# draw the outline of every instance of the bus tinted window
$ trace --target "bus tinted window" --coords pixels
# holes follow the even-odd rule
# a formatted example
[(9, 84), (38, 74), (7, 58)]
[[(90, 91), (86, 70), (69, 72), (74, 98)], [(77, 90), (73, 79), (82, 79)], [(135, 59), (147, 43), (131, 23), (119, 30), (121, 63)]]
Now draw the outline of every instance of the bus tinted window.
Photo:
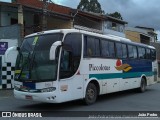
[(130, 58), (134, 58), (133, 50), (133, 46), (129, 45), (128, 46), (128, 57)]
[(146, 49), (146, 59), (150, 59), (151, 58), (151, 54), (150, 49)]
[(135, 46), (133, 46), (133, 54), (135, 59), (139, 58), (138, 57), (137, 51), (137, 47)]
[(82, 42), (82, 38), (81, 36), (83, 35), (76, 33), (69, 33), (71, 34), (67, 34), (65, 38), (64, 43), (62, 49), (63, 47), (61, 54), (60, 72), (60, 79), (62, 79), (70, 77), (74, 75), (78, 68), (80, 63), (81, 53)]
[(139, 58), (141, 59), (145, 59), (146, 58), (145, 49), (145, 48), (138, 47)]
[(102, 57), (109, 57), (109, 45), (108, 41), (102, 40), (101, 41), (101, 53)]
[(95, 56), (100, 56), (100, 40), (98, 39), (94, 39), (95, 49), (94, 57)]
[(114, 42), (110, 42), (109, 40), (109, 57), (114, 58), (115, 56), (115, 51)]
[(137, 59), (138, 54), (137, 56), (137, 50), (136, 46), (128, 45), (128, 54), (129, 58), (132, 58)]
[(84, 47), (85, 45), (84, 49), (85, 51), (84, 55), (87, 56), (91, 56), (89, 57), (93, 56), (92, 57), (96, 56), (94, 57), (98, 56), (99, 58), (100, 54), (100, 40), (93, 37), (87, 36), (85, 36), (84, 41), (85, 39), (84, 44), (85, 44)]
[(156, 51), (152, 49), (151, 52), (151, 58), (152, 60), (156, 60)]
[(71, 48), (74, 56), (80, 56), (81, 54), (81, 49), (82, 43), (81, 38), (81, 34), (73, 33), (72, 34), (68, 34), (65, 39), (64, 43), (65, 45), (69, 45)]
[(122, 44), (122, 58), (127, 58), (127, 48), (126, 44)]
[(120, 43), (116, 43), (116, 48), (117, 58), (122, 58), (122, 44)]

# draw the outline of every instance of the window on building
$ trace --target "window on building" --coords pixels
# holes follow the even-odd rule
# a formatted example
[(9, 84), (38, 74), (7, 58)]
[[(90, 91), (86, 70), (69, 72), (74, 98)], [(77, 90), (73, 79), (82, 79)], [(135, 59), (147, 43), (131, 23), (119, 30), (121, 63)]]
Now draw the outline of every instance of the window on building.
[(12, 18), (11, 19), (10, 23), (11, 21), (11, 25), (18, 24), (18, 19)]
[(112, 23), (112, 28), (113, 30), (117, 30), (117, 24), (113, 22)]

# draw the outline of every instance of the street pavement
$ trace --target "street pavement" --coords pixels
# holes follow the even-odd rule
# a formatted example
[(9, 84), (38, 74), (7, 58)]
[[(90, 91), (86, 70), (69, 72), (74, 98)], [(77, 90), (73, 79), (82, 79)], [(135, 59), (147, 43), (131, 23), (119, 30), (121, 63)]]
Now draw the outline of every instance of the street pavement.
[(0, 89), (0, 98), (3, 97), (13, 97), (13, 89), (5, 89), (7, 90), (2, 89), (1, 91)]
[[(0, 111), (17, 111), (21, 112), (32, 111), (37, 112), (48, 111), (47, 116), (53, 115), (56, 114), (56, 111), (61, 114), (65, 112), (73, 112), (73, 114), (75, 114), (80, 111), (82, 115), (84, 113), (81, 111), (104, 111), (108, 112), (113, 111), (117, 111), (121, 112), (126, 111), (141, 111), (143, 114), (143, 111), (148, 111), (151, 113), (155, 111), (156, 111), (160, 112), (160, 83), (157, 83), (157, 84), (150, 86), (147, 87), (147, 91), (143, 93), (137, 93), (137, 91), (132, 90), (121, 92), (104, 95), (100, 96), (96, 102), (95, 104), (88, 106), (83, 105), (81, 101), (73, 101), (65, 103), (59, 104), (53, 104), (30, 101), (20, 100), (14, 98), (13, 95), (13, 90), (0, 90)], [(54, 120), (73, 120), (76, 118), (70, 117), (72, 118), (66, 117), (55, 117), (54, 116)], [(76, 119), (76, 120), (80, 120), (83, 118), (81, 117), (77, 118)], [(47, 117), (47, 120), (49, 119), (53, 119), (52, 117)], [(38, 118), (39, 120), (43, 120), (45, 118)], [(94, 118), (85, 118), (88, 119), (96, 119)], [(20, 118), (14, 118), (17, 120)], [(25, 119), (27, 118), (22, 118)], [(153, 119), (152, 117), (151, 120)]]

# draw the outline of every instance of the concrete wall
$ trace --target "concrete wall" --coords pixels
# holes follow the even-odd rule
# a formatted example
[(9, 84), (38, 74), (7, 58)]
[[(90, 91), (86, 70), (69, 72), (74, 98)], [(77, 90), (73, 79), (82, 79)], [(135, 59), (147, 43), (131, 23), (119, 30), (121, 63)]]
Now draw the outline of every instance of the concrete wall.
[(18, 20), (17, 8), (5, 6), (1, 6), (0, 17), (1, 15), (0, 20), (1, 18), (0, 22), (0, 26), (7, 26), (11, 25), (11, 17), (13, 19), (17, 19)]
[(126, 30), (128, 31), (125, 31), (126, 38), (127, 38), (135, 42), (139, 42), (140, 44), (140, 34), (138, 32), (130, 31)]
[(72, 28), (72, 22), (70, 20), (66, 20), (58, 19), (50, 17), (49, 19), (48, 17), (47, 26), (48, 30), (57, 29), (68, 29)]
[(17, 39), (18, 41), (18, 45), (20, 46), (22, 41), (21, 32), (21, 25), (17, 25), (19, 24), (15, 25), (7, 26), (3, 27), (0, 27), (0, 39)]

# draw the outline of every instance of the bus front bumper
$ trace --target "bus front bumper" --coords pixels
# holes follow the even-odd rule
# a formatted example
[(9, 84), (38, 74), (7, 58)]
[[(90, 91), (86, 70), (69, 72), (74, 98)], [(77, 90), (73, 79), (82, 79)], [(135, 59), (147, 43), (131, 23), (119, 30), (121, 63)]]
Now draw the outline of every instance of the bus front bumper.
[(14, 89), (14, 97), (18, 99), (30, 100), (35, 101), (43, 102), (50, 103), (60, 103), (60, 101), (58, 101), (57, 97), (56, 92), (50, 92), (38, 93), (34, 93), (26, 92), (18, 91)]

